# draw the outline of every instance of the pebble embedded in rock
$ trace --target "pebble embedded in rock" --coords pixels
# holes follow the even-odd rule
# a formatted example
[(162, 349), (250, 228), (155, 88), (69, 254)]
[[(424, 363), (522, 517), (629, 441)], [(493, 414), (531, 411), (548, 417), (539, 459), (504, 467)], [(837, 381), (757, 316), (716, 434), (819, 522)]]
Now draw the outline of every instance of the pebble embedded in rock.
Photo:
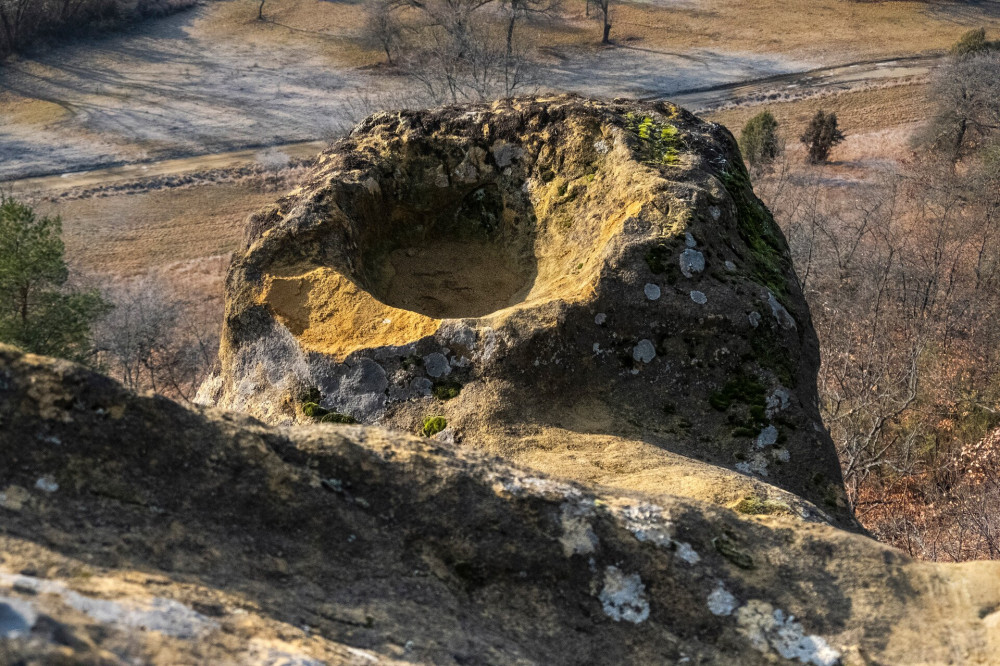
[(661, 295), (661, 289), (656, 284), (648, 283), (644, 287), (644, 292), (646, 297), (650, 300), (654, 301), (659, 299)]
[(692, 301), (698, 304), (706, 304), (708, 299), (704, 293), (700, 291), (695, 290), (690, 292), (690, 297)]

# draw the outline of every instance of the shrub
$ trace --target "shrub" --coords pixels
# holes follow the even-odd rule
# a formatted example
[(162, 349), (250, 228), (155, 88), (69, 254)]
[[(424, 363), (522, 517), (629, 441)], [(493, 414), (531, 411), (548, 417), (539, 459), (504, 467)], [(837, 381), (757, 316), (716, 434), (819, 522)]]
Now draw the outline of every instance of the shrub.
[(835, 113), (827, 113), (819, 109), (810, 122), (800, 140), (807, 146), (808, 154), (808, 161), (813, 164), (825, 162), (831, 149), (836, 145), (843, 141), (845, 137), (838, 127), (838, 121)]
[(758, 171), (766, 170), (782, 152), (783, 147), (777, 133), (778, 123), (774, 117), (769, 111), (765, 110), (752, 117), (744, 126), (740, 135), (739, 144), (744, 159), (753, 170)]
[(963, 56), (978, 53), (989, 50), (992, 44), (986, 40), (986, 32), (984, 27), (967, 31), (951, 49), (952, 55)]

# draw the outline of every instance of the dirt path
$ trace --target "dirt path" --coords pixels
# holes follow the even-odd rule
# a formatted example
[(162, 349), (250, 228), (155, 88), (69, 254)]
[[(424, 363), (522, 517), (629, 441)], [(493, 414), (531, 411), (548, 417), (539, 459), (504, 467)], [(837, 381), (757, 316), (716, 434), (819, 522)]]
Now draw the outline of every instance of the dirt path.
[[(666, 93), (647, 95), (646, 99), (670, 99), (698, 113), (731, 105), (749, 105), (774, 101), (783, 101), (840, 91), (876, 86), (888, 86), (928, 76), (942, 61), (941, 56), (921, 56), (910, 58), (858, 63), (813, 69), (805, 72), (761, 77), (756, 79)], [(43, 191), (54, 192), (75, 188), (126, 182), (163, 175), (180, 174), (203, 170), (238, 167), (256, 161), (260, 149), (249, 149), (205, 154), (196, 156), (122, 165), (46, 176), (8, 180), (3, 187), (13, 192)], [(325, 145), (325, 141), (304, 141), (279, 144), (273, 148), (295, 158), (315, 154)]]
[(0, 180), (55, 174), (105, 166), (232, 151), (257, 146), (310, 141), (331, 137), (350, 124), (365, 93), (398, 85), (389, 77), (374, 78), (355, 69), (338, 67), (331, 53), (317, 49), (305, 38), (276, 38), (273, 32), (249, 24), (226, 23), (213, 13), (227, 9), (224, 2), (147, 23), (131, 32), (75, 44), (30, 57), (16, 59), (0, 67)]
[[(0, 181), (6, 189), (68, 189), (199, 170), (240, 166), (256, 160), (257, 146), (275, 146), (294, 157), (315, 149), (312, 142), (328, 140), (381, 104), (396, 105), (407, 98), (404, 80), (345, 66), (346, 34), (301, 33), (280, 25), (233, 19), (234, 2), (216, 2), (193, 11), (150, 22), (128, 33), (71, 45), (31, 57), (15, 59), (0, 69)], [(881, 85), (928, 75), (937, 61), (932, 56), (816, 68), (816, 62), (776, 55), (711, 49), (656, 49), (626, 43), (606, 50), (562, 45), (544, 53), (539, 89), (613, 97), (669, 98), (699, 112), (735, 103), (788, 99), (827, 91)]]
[[(75, 188), (87, 188), (150, 179), (160, 176), (178, 175), (203, 171), (240, 167), (258, 161), (262, 151), (258, 149), (244, 150), (216, 153), (184, 158), (177, 158), (145, 163), (139, 163), (75, 172), (7, 181), (3, 186), (13, 194), (44, 192), (51, 194)], [(285, 144), (270, 148), (267, 152), (277, 152), (293, 159), (302, 159), (314, 156), (327, 145), (323, 140)]]
[(656, 94), (645, 97), (646, 100), (669, 99), (695, 112), (713, 110), (732, 105), (754, 104), (772, 101), (789, 101), (833, 92), (862, 89), (868, 87), (886, 87), (927, 77), (945, 62), (943, 55), (922, 55), (912, 57), (854, 63), (825, 67), (789, 74), (782, 74), (744, 81), (683, 90), (672, 94)]

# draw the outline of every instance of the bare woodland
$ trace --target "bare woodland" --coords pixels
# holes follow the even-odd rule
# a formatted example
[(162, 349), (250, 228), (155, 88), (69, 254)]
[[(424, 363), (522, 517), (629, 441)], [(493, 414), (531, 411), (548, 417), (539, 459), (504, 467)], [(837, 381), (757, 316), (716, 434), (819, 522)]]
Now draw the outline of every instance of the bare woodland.
[(798, 275), (810, 304), (823, 354), (819, 385), (824, 420), (837, 444), (849, 493), (859, 518), (877, 537), (920, 557), (939, 561), (1000, 557), (1000, 385), (1000, 172), (1000, 154), (994, 141), (1000, 128), (1000, 57), (990, 52), (955, 59), (938, 77), (934, 87), (939, 102), (935, 116), (930, 119), (910, 159), (860, 185), (827, 182), (820, 173), (783, 161), (757, 183), (758, 192), (770, 206), (788, 238)]
[(98, 29), (112, 28), (130, 21), (151, 16), (161, 16), (193, 6), (197, 0), (0, 0), (0, 58), (34, 45), (41, 39), (49, 37), (78, 37), (85, 28)]

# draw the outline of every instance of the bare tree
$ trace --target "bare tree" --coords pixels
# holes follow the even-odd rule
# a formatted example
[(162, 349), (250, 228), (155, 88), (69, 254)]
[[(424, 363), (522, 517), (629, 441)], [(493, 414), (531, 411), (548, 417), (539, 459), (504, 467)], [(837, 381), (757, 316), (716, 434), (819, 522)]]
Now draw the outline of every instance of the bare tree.
[(374, 0), (365, 6), (365, 20), (362, 29), (362, 38), (368, 45), (381, 49), (386, 55), (386, 60), (389, 65), (394, 65), (394, 58), (402, 44), (402, 26), (395, 14), (398, 8), (397, 3), (392, 0)]
[(37, 7), (35, 0), (0, 0), (0, 24), (3, 28), (8, 53), (23, 46), (22, 39), (32, 15), (31, 10)]
[(610, 31), (612, 26), (611, 21), (612, 0), (591, 0), (598, 11), (598, 16), (602, 23), (602, 44), (610, 44)]
[(107, 291), (106, 297), (115, 306), (99, 325), (95, 336), (97, 345), (111, 371), (128, 387), (134, 390), (150, 390), (184, 400), (192, 399), (213, 358), (213, 349), (217, 341), (210, 328), (192, 319), (184, 302), (169, 297), (167, 286), (158, 280), (145, 278), (117, 286)]
[(523, 63), (524, 59), (516, 57), (515, 28), (518, 22), (552, 16), (557, 11), (561, 4), (560, 0), (501, 0), (507, 17), (506, 46), (505, 84), (509, 91), (516, 87), (511, 85), (517, 66)]
[(499, 97), (508, 97), (529, 84), (532, 77), (532, 67), (525, 51), (515, 42), (513, 52), (507, 52), (503, 37), (489, 27), (466, 22), (462, 23), (454, 22), (448, 31), (439, 26), (426, 29), (422, 34), (423, 45), (411, 51), (404, 62), (404, 70), (415, 80), (421, 83), (429, 99), (438, 102), (482, 101)]
[(936, 106), (934, 114), (923, 137), (924, 141), (937, 151), (943, 151), (954, 162), (987, 145), (990, 138), (1000, 127), (1000, 54), (995, 51), (981, 51), (951, 58), (951, 62), (936, 75), (932, 84)]

